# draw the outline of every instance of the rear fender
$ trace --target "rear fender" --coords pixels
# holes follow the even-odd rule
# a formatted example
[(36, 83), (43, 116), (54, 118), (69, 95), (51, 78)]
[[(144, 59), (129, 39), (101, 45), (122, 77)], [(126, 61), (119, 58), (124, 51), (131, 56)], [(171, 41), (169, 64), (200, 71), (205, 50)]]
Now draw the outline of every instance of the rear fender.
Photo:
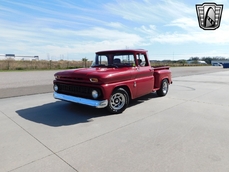
[(162, 80), (167, 79), (169, 84), (170, 84), (172, 83), (171, 78), (171, 71), (169, 70), (159, 70), (154, 72), (155, 79), (155, 83), (154, 88), (160, 88)]

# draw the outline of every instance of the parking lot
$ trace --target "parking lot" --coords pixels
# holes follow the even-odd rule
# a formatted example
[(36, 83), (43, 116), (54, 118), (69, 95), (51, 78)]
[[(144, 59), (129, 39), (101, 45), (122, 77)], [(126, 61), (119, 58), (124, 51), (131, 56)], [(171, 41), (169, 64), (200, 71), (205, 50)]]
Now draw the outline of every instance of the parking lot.
[[(229, 171), (229, 78), (229, 70), (218, 67), (205, 67), (191, 68), (172, 68), (173, 76), (173, 83), (169, 89), (169, 93), (164, 97), (158, 97), (153, 93), (132, 101), (129, 108), (120, 115), (112, 115), (103, 109), (96, 109), (89, 107), (56, 100), (52, 97), (51, 86), (54, 71), (48, 72), (49, 75), (40, 74), (46, 79), (39, 79), (39, 73), (34, 74), (36, 78), (26, 73), (24, 77), (28, 75), (28, 84), (20, 80), (12, 79), (7, 82), (7, 72), (0, 73), (1, 77), (6, 79), (0, 86), (0, 154), (0, 171), (25, 172), (51, 171), (104, 172), (166, 172), (213, 172), (217, 171), (224, 172)], [(20, 72), (14, 75), (10, 72), (12, 78)]]

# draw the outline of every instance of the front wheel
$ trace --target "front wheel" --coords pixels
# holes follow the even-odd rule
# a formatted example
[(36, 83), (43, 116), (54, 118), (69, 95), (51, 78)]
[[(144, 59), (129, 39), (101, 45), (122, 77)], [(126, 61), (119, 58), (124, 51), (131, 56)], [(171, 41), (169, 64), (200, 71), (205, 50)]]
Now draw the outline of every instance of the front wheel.
[(115, 114), (122, 113), (127, 107), (129, 103), (129, 96), (127, 92), (122, 88), (117, 88), (119, 89), (115, 89), (112, 94), (109, 100), (109, 102), (107, 108), (110, 112)]
[(169, 87), (168, 81), (169, 80), (166, 79), (162, 80), (161, 86), (159, 90), (157, 91), (157, 95), (160, 96), (165, 96), (167, 94)]

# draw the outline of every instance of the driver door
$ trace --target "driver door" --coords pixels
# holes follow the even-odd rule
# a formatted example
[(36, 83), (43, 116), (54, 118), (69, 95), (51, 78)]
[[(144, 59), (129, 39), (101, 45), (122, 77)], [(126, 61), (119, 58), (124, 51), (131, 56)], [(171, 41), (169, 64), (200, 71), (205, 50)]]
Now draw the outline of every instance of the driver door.
[(154, 76), (153, 74), (154, 72), (151, 67), (146, 56), (146, 54), (142, 54), (138, 53), (136, 57), (137, 61), (137, 65), (135, 75), (136, 73), (136, 82), (137, 94), (136, 92), (137, 97), (138, 97), (151, 93), (153, 89), (154, 85)]

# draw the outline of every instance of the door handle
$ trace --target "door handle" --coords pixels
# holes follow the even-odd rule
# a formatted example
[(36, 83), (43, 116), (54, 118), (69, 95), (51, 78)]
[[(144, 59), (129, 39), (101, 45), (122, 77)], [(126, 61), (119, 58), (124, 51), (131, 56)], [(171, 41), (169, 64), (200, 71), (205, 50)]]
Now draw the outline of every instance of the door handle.
[(139, 71), (139, 67), (135, 67), (136, 70)]

